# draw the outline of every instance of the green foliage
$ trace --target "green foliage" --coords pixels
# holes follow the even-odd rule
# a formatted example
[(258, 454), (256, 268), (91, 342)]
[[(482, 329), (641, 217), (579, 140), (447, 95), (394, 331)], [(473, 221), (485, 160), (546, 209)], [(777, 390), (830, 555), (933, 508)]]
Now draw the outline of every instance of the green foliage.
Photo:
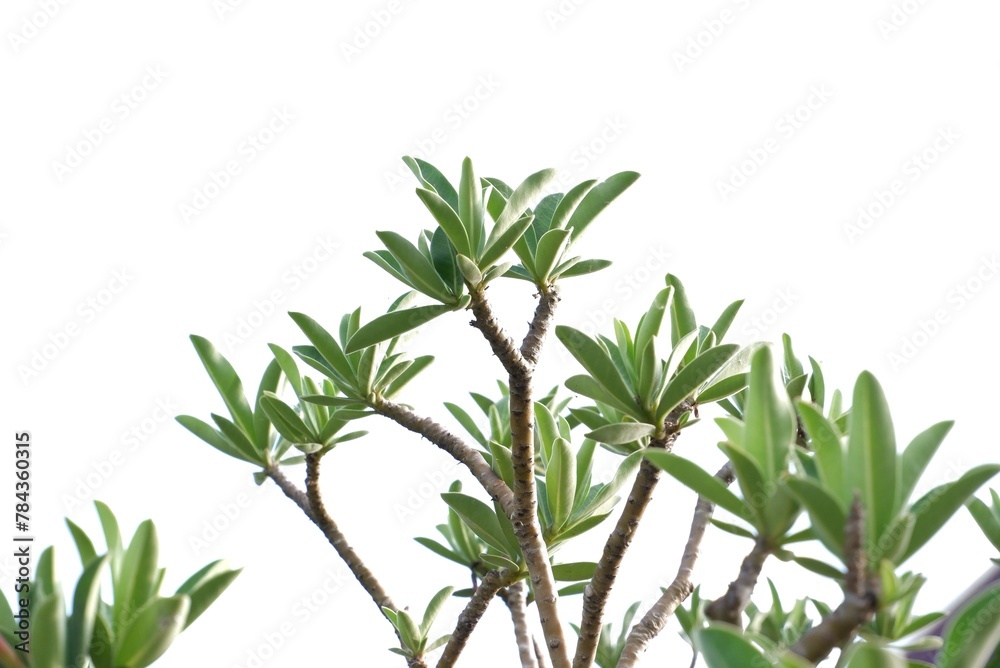
[[(613, 625), (609, 622), (602, 626), (595, 659), (597, 665), (601, 668), (615, 668), (620, 660), (632, 622), (638, 610), (640, 602), (636, 601), (626, 610), (618, 635), (614, 635), (612, 631)], [(579, 635), (580, 629), (575, 625), (571, 625)]]
[(386, 607), (381, 608), (398, 633), (401, 641), (401, 648), (390, 648), (391, 651), (411, 659), (418, 659), (448, 642), (451, 634), (443, 635), (432, 641), (429, 638), (431, 628), (441, 609), (453, 591), (453, 587), (445, 587), (437, 592), (428, 605), (419, 626), (406, 610), (395, 611)]
[[(77, 546), (83, 569), (74, 589), (68, 615), (62, 587), (56, 576), (54, 548), (46, 548), (39, 556), (34, 578), (28, 585), (30, 637), (25, 637), (4, 594), (0, 593), (0, 668), (143, 668), (152, 664), (164, 654), (179, 634), (204, 612), (241, 573), (218, 561), (208, 565), (189, 579), (173, 596), (161, 596), (159, 592), (166, 570), (158, 566), (158, 543), (155, 525), (149, 520), (141, 523), (126, 549), (122, 541), (117, 519), (105, 504), (95, 501), (108, 549), (106, 553), (98, 555), (89, 536), (70, 520), (66, 520)], [(106, 577), (111, 580), (113, 597), (110, 604), (102, 598), (101, 583)], [(23, 652), (14, 648), (30, 638), (30, 652)]]

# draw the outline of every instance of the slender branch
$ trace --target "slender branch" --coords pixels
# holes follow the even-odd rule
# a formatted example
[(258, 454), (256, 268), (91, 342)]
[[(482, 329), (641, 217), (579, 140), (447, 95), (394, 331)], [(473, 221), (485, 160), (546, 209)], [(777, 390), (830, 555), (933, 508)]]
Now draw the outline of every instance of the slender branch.
[(437, 664), (437, 668), (452, 668), (459, 657), (473, 631), (494, 597), (501, 588), (511, 584), (515, 576), (506, 568), (501, 571), (491, 570), (485, 575), (466, 607), (460, 615), (455, 628)]
[[(645, 511), (650, 502), (660, 476), (660, 470), (644, 458), (641, 463), (628, 498), (614, 529), (605, 543), (602, 555), (594, 574), (583, 593), (581, 621), (573, 668), (589, 668), (594, 662), (601, 631), (605, 606), (615, 583), (619, 569)], [(675, 432), (665, 436), (652, 439), (649, 448), (670, 450), (677, 436)]]
[[(382, 606), (397, 611), (396, 606), (377, 579), (350, 545), (326, 509), (319, 490), (319, 455), (311, 454), (306, 456), (306, 491), (299, 490), (284, 474), (275, 463), (270, 465), (264, 470), (287, 497), (295, 503), (303, 512), (322, 532), (352, 573), (382, 612)], [(427, 668), (422, 658), (406, 659), (410, 668)], [(399, 632), (396, 631), (397, 638), (401, 640)]]
[[(471, 307), (475, 318), (471, 324), (481, 331), (508, 374), (512, 460), (514, 477), (514, 511), (508, 513), (531, 579), (536, 605), (549, 654), (554, 668), (570, 668), (567, 646), (557, 604), (558, 597), (547, 549), (538, 519), (534, 464), (534, 422), (532, 388), (534, 365), (524, 357), (511, 338), (500, 326), (482, 290), (470, 289)], [(552, 317), (555, 300), (537, 312), (526, 337), (532, 358), (537, 358), (542, 339)]]
[(526, 593), (523, 583), (518, 581), (499, 591), (498, 596), (504, 601), (510, 612), (513, 625), (522, 668), (540, 668), (535, 653), (534, 640), (530, 631), (526, 614)]
[(857, 495), (849, 513), (846, 529), (844, 551), (847, 568), (845, 583), (845, 596), (843, 602), (818, 625), (803, 635), (791, 649), (792, 652), (814, 663), (820, 662), (835, 648), (844, 646), (853, 639), (860, 627), (872, 619), (878, 606), (879, 594), (877, 580), (869, 575), (867, 568), (867, 557), (864, 545), (864, 509)]
[(481, 453), (447, 430), (441, 425), (430, 418), (418, 416), (406, 407), (383, 399), (374, 406), (376, 412), (392, 420), (407, 429), (422, 436), (442, 449), (468, 468), (473, 475), (493, 499), (497, 501), (509, 516), (514, 512), (514, 493), (492, 469)]
[[(700, 496), (696, 504), (688, 540), (675, 578), (659, 599), (631, 630), (618, 663), (618, 668), (633, 668), (648, 645), (662, 630), (679, 605), (693, 592), (692, 576), (694, 567), (700, 555), (701, 544), (714, 511), (714, 504)], [(727, 485), (733, 483), (734, 475), (731, 464), (727, 462), (715, 475)]]
[(560, 300), (557, 286), (553, 285), (540, 288), (539, 293), (539, 302), (536, 308), (532, 322), (520, 348), (520, 354), (527, 363), (533, 366), (537, 364), (540, 351), (553, 318), (555, 308)]
[(547, 663), (545, 657), (546, 656), (538, 642), (536, 638), (533, 637), (532, 639), (534, 647), (534, 652), (539, 668), (549, 668)]
[(741, 627), (742, 614), (750, 599), (765, 561), (773, 549), (766, 539), (758, 536), (751, 551), (743, 560), (739, 575), (735, 581), (731, 582), (727, 591), (723, 596), (709, 604), (705, 610), (706, 617), (713, 620), (726, 622)]

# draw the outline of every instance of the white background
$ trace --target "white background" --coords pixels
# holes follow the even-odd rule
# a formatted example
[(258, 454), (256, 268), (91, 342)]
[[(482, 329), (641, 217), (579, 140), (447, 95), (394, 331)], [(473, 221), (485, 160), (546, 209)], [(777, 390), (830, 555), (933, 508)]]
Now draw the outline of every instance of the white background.
[[(284, 312), (301, 309), (334, 330), (341, 314), (362, 305), (370, 318), (403, 289), (360, 254), (379, 247), (374, 230), (394, 229), (411, 238), (433, 223), (399, 170), (401, 155), (422, 154), (456, 181), (463, 156), (473, 157), (479, 173), (515, 183), (541, 167), (558, 167), (568, 185), (630, 169), (644, 174), (590, 229), (579, 250), (616, 263), (601, 274), (566, 282), (557, 322), (590, 329), (617, 315), (634, 324), (670, 270), (685, 280), (696, 312), (709, 324), (732, 299), (748, 300), (732, 331), (739, 343), (791, 332), (798, 351), (824, 361), (829, 385), (849, 390), (858, 372), (869, 368), (881, 379), (893, 408), (900, 445), (934, 421), (958, 420), (917, 493), (997, 456), (996, 403), (997, 249), (998, 46), (996, 2), (801, 2), (786, 0), (694, 3), (405, 0), (357, 3), (194, 1), (163, 3), (6, 0), (1, 17), (0, 263), (3, 286), (3, 434), (28, 428), (35, 438), (33, 524), (40, 544), (56, 544), (63, 577), (75, 581), (78, 564), (62, 516), (98, 532), (92, 496), (110, 503), (129, 534), (144, 517), (156, 519), (169, 590), (207, 561), (225, 556), (246, 570), (157, 666), (247, 666), (262, 651), (268, 666), (399, 666), (390, 629), (320, 535), (273, 486), (253, 487), (250, 468), (209, 448), (172, 421), (173, 414), (207, 415), (224, 410), (186, 337), (197, 332), (214, 341), (255, 389), (272, 341), (290, 347), (304, 340)], [(324, 493), (340, 526), (398, 603), (420, 611), (438, 587), (466, 584), (468, 576), (412, 542), (445, 517), (438, 494), (457, 473), (437, 449), (389, 424), (370, 421), (371, 437), (345, 445), (325, 461)], [(466, 391), (493, 393), (500, 369), (465, 314), (454, 314), (426, 327), (411, 348), (439, 359), (405, 394), (419, 412), (445, 418), (445, 399), (473, 408)], [(664, 479), (609, 604), (614, 621), (638, 598), (647, 607), (674, 575), (694, 502), (693, 494)], [(920, 610), (943, 606), (987, 567), (992, 550), (964, 511), (908, 565), (930, 575)], [(466, 665), (510, 666), (516, 661), (507, 614), (492, 608), (467, 648)], [(750, 545), (712, 532), (696, 575), (707, 596), (721, 594)], [(492, 289), (508, 328), (519, 335), (534, 305), (529, 288), (517, 282)], [(714, 470), (721, 462), (717, 428), (707, 422), (683, 437), (677, 450)], [(838, 592), (795, 569), (769, 563), (764, 574), (781, 577), (788, 600), (810, 593), (835, 604)], [(673, 621), (648, 652), (648, 665), (688, 665)], [(547, 388), (577, 370), (575, 363), (553, 342), (539, 372)], [(593, 561), (609, 527), (604, 526), (564, 556)], [(288, 621), (292, 630), (271, 657), (265, 641)], [(215, 190), (211, 178), (233, 160), (241, 171)], [(276, 111), (294, 117), (272, 136), (264, 132)], [(2, 580), (9, 593), (12, 559), (4, 556)], [(564, 618), (578, 620), (577, 599), (566, 602)], [(324, 601), (306, 616), (301, 600)], [(859, 206), (875, 214), (858, 226)], [(261, 151), (245, 143), (261, 134)]]

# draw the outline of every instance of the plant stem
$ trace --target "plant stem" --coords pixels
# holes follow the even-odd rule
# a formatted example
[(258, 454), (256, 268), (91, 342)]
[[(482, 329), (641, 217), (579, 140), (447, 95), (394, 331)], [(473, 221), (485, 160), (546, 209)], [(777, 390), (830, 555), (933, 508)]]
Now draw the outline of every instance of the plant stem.
[(452, 668), (459, 657), (473, 631), (494, 597), (501, 588), (510, 584), (515, 576), (506, 568), (501, 571), (493, 570), (488, 571), (476, 589), (469, 602), (459, 617), (455, 629), (446, 645), (443, 653), (437, 664), (437, 668)]
[[(588, 668), (593, 665), (601, 632), (604, 610), (611, 591), (615, 583), (620, 566), (631, 543), (645, 510), (650, 502), (660, 476), (660, 470), (644, 458), (641, 463), (628, 498), (614, 529), (607, 540), (593, 577), (583, 592), (581, 623), (574, 661), (574, 668)], [(669, 450), (676, 438), (676, 433), (651, 440), (650, 448)]]
[(430, 418), (418, 416), (406, 407), (383, 399), (374, 406), (375, 411), (409, 430), (422, 436), (449, 454), (465, 466), (493, 499), (497, 501), (509, 516), (514, 510), (514, 493), (492, 469), (480, 452)]
[(845, 596), (842, 603), (816, 626), (803, 635), (791, 649), (792, 652), (814, 663), (820, 662), (835, 648), (844, 646), (853, 639), (860, 627), (872, 619), (878, 606), (879, 595), (877, 581), (867, 571), (867, 555), (864, 544), (864, 508), (857, 494), (849, 515), (845, 531), (844, 555), (847, 566), (845, 585)]
[[(703, 497), (699, 497), (696, 504), (688, 539), (676, 577), (659, 599), (631, 630), (618, 663), (618, 668), (633, 668), (648, 645), (662, 630), (677, 608), (693, 591), (692, 573), (700, 553), (700, 547), (714, 511), (714, 505)], [(731, 464), (727, 463), (716, 473), (716, 477), (728, 485), (733, 482), (734, 476)]]
[(554, 668), (570, 668), (567, 646), (559, 614), (557, 593), (547, 550), (538, 519), (534, 464), (534, 421), (532, 391), (534, 365), (553, 314), (558, 295), (555, 287), (544, 287), (539, 293), (543, 303), (536, 308), (535, 316), (520, 349), (502, 328), (482, 290), (470, 288), (471, 308), (475, 318), (470, 324), (480, 330), (509, 376), (511, 446), (514, 475), (514, 512), (507, 511), (528, 570), (548, 651)]
[(534, 640), (529, 630), (526, 612), (526, 594), (523, 583), (518, 581), (499, 591), (498, 594), (507, 606), (510, 612), (513, 625), (522, 668), (539, 668), (535, 653)]
[(726, 594), (709, 604), (705, 610), (706, 617), (713, 620), (726, 622), (741, 627), (742, 614), (750, 600), (766, 558), (770, 555), (772, 548), (766, 539), (758, 536), (751, 551), (743, 560), (738, 578), (730, 584)]

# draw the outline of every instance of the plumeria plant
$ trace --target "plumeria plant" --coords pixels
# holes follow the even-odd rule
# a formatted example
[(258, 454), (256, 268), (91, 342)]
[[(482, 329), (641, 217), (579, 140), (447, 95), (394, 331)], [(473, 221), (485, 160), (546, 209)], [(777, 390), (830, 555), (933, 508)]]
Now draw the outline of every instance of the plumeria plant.
[[(726, 338), (743, 302), (735, 300), (714, 319), (699, 321), (681, 279), (669, 273), (638, 322), (614, 321), (608, 332), (593, 336), (555, 321), (562, 284), (605, 269), (611, 262), (578, 254), (578, 241), (608, 206), (637, 182), (638, 174), (626, 171), (551, 194), (555, 170), (533, 172), (514, 188), (498, 178), (480, 178), (467, 158), (455, 183), (423, 159), (406, 158), (428, 225), (414, 240), (388, 230), (374, 233), (381, 245), (364, 255), (406, 289), (385, 313), (367, 319), (353, 304), (339, 322), (322, 323), (302, 313), (290, 313), (303, 338), (288, 347), (270, 345), (272, 360), (250, 395), (234, 368), (206, 338), (192, 336), (195, 350), (222, 398), (227, 415), (181, 416), (178, 422), (216, 450), (249, 466), (257, 484), (275, 484), (320, 530), (374, 602), (367, 623), (390, 623), (399, 645), (389, 648), (411, 667), (456, 665), (486, 610), (498, 597), (510, 612), (521, 667), (624, 668), (638, 665), (643, 653), (674, 617), (695, 658), (714, 668), (776, 665), (797, 668), (829, 661), (848, 668), (932, 665), (967, 668), (987, 666), (1000, 639), (999, 588), (989, 589), (949, 616), (921, 609), (917, 597), (925, 578), (902, 567), (966, 503), (994, 546), (1000, 546), (999, 500), (992, 507), (970, 499), (1000, 468), (986, 463), (913, 499), (928, 464), (942, 445), (952, 424), (938, 422), (898, 447), (888, 402), (875, 376), (861, 372), (849, 397), (827, 387), (820, 363), (796, 356), (791, 340), (731, 342)], [(439, 536), (416, 538), (430, 557), (453, 563), (454, 580), (427, 584), (426, 600), (397, 604), (362, 558), (364, 544), (354, 547), (338, 526), (322, 495), (320, 463), (337, 458), (340, 445), (367, 435), (354, 422), (384, 419), (448, 453), (472, 475), (475, 488), (456, 482), (441, 496)], [(426, 323), (454, 312), (465, 313), (500, 366), (499, 395), (450, 396), (443, 407), (462, 428), (450, 431), (406, 393), (407, 384), (434, 360), (402, 351), (402, 338)], [(615, 614), (609, 598), (658, 483), (666, 474), (693, 492), (690, 534), (677, 540), (680, 569), (656, 601), (634, 602)], [(760, 598), (759, 576), (769, 558), (797, 564), (810, 577), (835, 583), (842, 593), (839, 601), (781, 599), (781, 582), (769, 582)], [(694, 569), (704, 534), (722, 530), (747, 541), (746, 558), (732, 579), (696, 581)], [(488, 294), (491, 283), (512, 280), (526, 282), (536, 301), (526, 333), (515, 339), (501, 323)], [(539, 392), (534, 373), (546, 345), (564, 346), (579, 367), (559, 387)], [(706, 472), (685, 453), (688, 430), (718, 441), (719, 470)], [(563, 548), (585, 534), (608, 536), (592, 561), (567, 561)], [(618, 459), (612, 479), (598, 483), (594, 468), (596, 454)], [(443, 620), (438, 613), (450, 596), (467, 599), (458, 620)], [(569, 620), (563, 601), (576, 596), (580, 619)], [(908, 657), (916, 651), (932, 652), (934, 664)], [(112, 658), (103, 664), (99, 667), (139, 665)]]

